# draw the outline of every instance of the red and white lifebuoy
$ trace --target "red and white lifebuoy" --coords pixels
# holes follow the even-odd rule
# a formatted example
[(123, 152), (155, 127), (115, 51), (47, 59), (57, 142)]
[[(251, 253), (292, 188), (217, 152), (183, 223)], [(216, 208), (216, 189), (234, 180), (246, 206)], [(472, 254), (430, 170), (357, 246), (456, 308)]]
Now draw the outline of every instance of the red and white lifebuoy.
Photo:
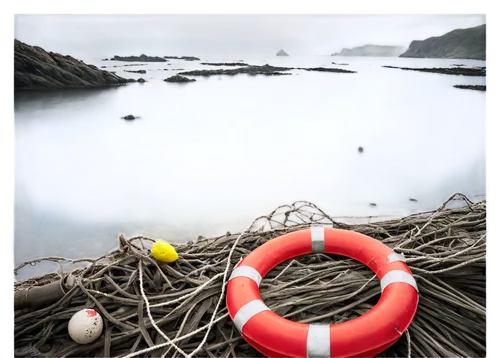
[[(418, 288), (415, 280), (403, 257), (382, 243), (365, 235), (351, 231), (320, 227), (289, 233), (269, 241), (252, 252), (235, 267), (228, 281), (226, 304), (231, 318), (246, 341), (259, 351), (269, 357), (352, 357), (356, 356), (372, 357), (388, 348), (397, 341), (410, 324), (416, 312), (418, 301)], [(372, 309), (356, 319), (332, 325), (324, 324), (303, 324), (288, 320), (274, 313), (263, 303), (259, 291), (259, 285), (263, 277), (275, 266), (293, 257), (313, 253), (327, 253), (347, 256), (368, 266), (380, 278), (381, 290), (381, 298)]]

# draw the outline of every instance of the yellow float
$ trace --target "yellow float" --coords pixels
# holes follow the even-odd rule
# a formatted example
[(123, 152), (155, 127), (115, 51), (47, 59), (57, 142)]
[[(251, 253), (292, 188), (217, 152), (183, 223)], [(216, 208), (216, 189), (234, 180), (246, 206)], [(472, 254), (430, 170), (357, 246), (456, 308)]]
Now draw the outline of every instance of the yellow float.
[(178, 254), (172, 245), (160, 240), (157, 240), (153, 245), (152, 250), (152, 254), (155, 259), (159, 261), (164, 262), (170, 263), (176, 261), (178, 258)]

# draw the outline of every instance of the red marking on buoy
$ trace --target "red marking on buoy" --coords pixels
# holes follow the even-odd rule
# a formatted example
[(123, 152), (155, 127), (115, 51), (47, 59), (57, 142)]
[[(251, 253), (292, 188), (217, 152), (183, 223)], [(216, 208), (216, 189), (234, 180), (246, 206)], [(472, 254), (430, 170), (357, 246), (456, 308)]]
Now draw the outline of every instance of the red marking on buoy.
[(96, 316), (97, 312), (95, 310), (91, 309), (86, 309), (87, 315), (88, 317), (92, 317)]

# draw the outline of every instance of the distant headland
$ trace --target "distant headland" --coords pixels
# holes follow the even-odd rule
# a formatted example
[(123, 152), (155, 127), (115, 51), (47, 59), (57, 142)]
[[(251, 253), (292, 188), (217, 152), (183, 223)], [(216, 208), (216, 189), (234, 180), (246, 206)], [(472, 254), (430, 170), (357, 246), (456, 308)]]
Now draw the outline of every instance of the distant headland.
[(332, 54), (332, 56), (359, 56), (382, 57), (397, 57), (402, 54), (405, 50), (405, 48), (400, 46), (386, 46), (372, 45), (367, 45), (351, 48), (353, 49), (344, 48), (341, 52)]

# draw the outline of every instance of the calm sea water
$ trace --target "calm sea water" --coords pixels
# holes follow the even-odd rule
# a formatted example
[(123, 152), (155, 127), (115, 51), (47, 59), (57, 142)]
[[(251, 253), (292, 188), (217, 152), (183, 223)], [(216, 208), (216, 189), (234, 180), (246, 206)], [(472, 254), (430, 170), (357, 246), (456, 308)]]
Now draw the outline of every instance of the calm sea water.
[[(228, 58), (206, 57), (202, 61), (236, 61), (297, 67), (335, 67), (356, 70), (357, 74), (345, 74), (292, 71), (292, 75), (272, 77), (239, 75), (202, 78), (185, 85), (161, 81), (183, 69), (213, 68), (194, 62), (176, 61), (110, 69), (125, 77), (146, 79), (148, 83), (100, 90), (43, 91), (17, 94), (15, 100), (15, 265), (42, 256), (61, 256), (69, 258), (96, 257), (116, 249), (120, 233), (130, 237), (138, 235), (174, 242), (181, 242), (243, 229), (256, 217), (270, 212), (278, 206), (300, 200), (312, 201), (332, 216), (403, 215), (435, 208), (454, 192), (461, 192), (476, 200), (484, 199), (485, 190), (485, 92), (452, 88), (457, 84), (485, 84), (485, 78), (443, 75), (381, 68), (385, 65), (416, 67), (448, 67), (454, 64), (485, 66), (485, 61), (388, 58), (313, 57)], [(39, 264), (22, 270), (16, 279), (22, 279), (55, 269), (51, 264)], [(100, 67), (126, 64), (121, 62), (83, 59)], [(119, 118), (129, 114), (141, 117), (134, 121), (125, 121)], [(146, 68), (146, 75), (123, 72)], [(335, 66), (332, 61), (350, 65)]]

